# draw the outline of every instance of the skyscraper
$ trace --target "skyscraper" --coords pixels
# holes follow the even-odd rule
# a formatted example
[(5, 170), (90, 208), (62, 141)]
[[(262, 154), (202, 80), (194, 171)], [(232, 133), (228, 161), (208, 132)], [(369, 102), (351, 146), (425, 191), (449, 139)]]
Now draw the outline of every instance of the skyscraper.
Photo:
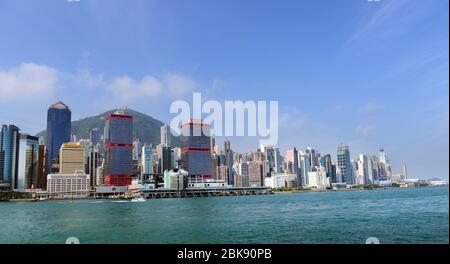
[(390, 179), (392, 175), (390, 161), (385, 152), (384, 149), (380, 149), (379, 154), (379, 161), (381, 166), (380, 177), (382, 179)]
[(166, 124), (165, 124), (160, 128), (161, 136), (161, 144), (164, 146), (171, 146), (171, 137), (170, 126)]
[(335, 183), (337, 182), (336, 175), (335, 167), (333, 166), (332, 161), (331, 154), (325, 154), (323, 157), (323, 168), (324, 166), (326, 173), (326, 177), (328, 178), (330, 185), (331, 183)]
[(309, 182), (307, 181), (309, 180), (308, 173), (312, 171), (311, 158), (311, 154), (310, 152), (302, 151), (300, 152), (299, 153), (299, 161), (300, 165), (299, 165), (301, 173), (299, 184), (299, 185), (304, 186), (308, 186)]
[(288, 172), (295, 174), (297, 179), (297, 185), (301, 185), (301, 174), (299, 166), (298, 153), (297, 149), (295, 148), (292, 149), (287, 151), (286, 154), (286, 162), (291, 163), (292, 169)]
[(14, 189), (17, 188), (18, 161), (19, 157), (19, 143), (20, 137), (19, 128), (13, 125), (3, 125), (0, 134), (0, 170), (2, 167), (2, 171), (0, 171), (0, 181), (2, 181), (2, 186), (5, 188), (10, 188)]
[(267, 167), (266, 170), (267, 175), (265, 175), (269, 177), (273, 174), (277, 174), (282, 172), (283, 165), (283, 161), (278, 148), (275, 146), (265, 146), (264, 149)]
[(343, 144), (342, 144), (338, 146), (337, 155), (337, 165), (341, 174), (342, 183), (343, 182), (350, 184), (353, 184), (354, 182), (353, 178), (352, 167), (350, 159), (350, 154), (349, 147)]
[(366, 155), (362, 154), (360, 154), (358, 159), (357, 162), (357, 168), (355, 178), (355, 182), (358, 184), (368, 184), (373, 183), (373, 178), (372, 180), (369, 176), (369, 169), (368, 158)]
[(97, 180), (97, 169), (100, 165), (101, 164), (100, 151), (100, 144), (93, 145), (91, 142), (88, 149), (86, 164), (87, 164), (86, 173), (90, 175), (91, 185), (92, 186), (96, 186), (98, 185)]
[(98, 128), (94, 128), (90, 130), (89, 134), (89, 138), (92, 144), (95, 146), (100, 143), (101, 139), (101, 137), (100, 130)]
[(191, 119), (181, 127), (182, 134), (181, 139), (181, 169), (188, 171), (190, 177), (212, 178), (210, 143), (209, 125), (204, 123), (200, 120), (195, 120)]
[(173, 152), (171, 147), (166, 145), (160, 144), (157, 147), (157, 157), (158, 165), (157, 172), (160, 174), (164, 174), (164, 171), (172, 169), (173, 164), (172, 160), (173, 156)]
[(127, 115), (122, 111), (117, 111), (113, 114), (110, 114), (106, 119), (105, 130), (104, 134), (105, 140), (105, 152), (104, 175), (104, 184), (112, 186), (123, 186), (130, 185), (132, 180), (131, 176), (133, 168), (133, 159), (132, 155), (133, 143), (133, 116)]
[(60, 101), (58, 101), (50, 106), (47, 112), (47, 127), (46, 134), (47, 132), (46, 144), (48, 152), (48, 172), (51, 173), (51, 169), (53, 164), (58, 164), (59, 155), (59, 151), (62, 144), (66, 143), (71, 141), (71, 111), (67, 105)]
[(37, 188), (46, 189), (47, 183), (47, 166), (48, 162), (47, 161), (48, 157), (47, 150), (46, 146), (44, 144), (40, 144), (39, 146), (38, 163), (38, 181), (36, 187)]
[(144, 145), (142, 148), (141, 167), (141, 174), (147, 174), (145, 175), (152, 174), (153, 174), (153, 149), (151, 144), (149, 145)]
[(61, 147), (60, 152), (60, 156), (59, 160), (60, 164), (59, 169), (60, 169), (59, 174), (72, 174), (78, 171), (86, 171), (85, 162), (85, 150), (83, 146), (79, 143), (64, 143)]
[(20, 191), (23, 191), (32, 187), (37, 188), (38, 182), (38, 171), (39, 145), (38, 138), (33, 136), (27, 135), (20, 135), (19, 151), (17, 184), (16, 188)]
[(252, 162), (248, 162), (248, 170), (249, 186), (251, 187), (255, 187), (264, 186), (263, 168), (261, 163), (257, 161), (250, 161)]

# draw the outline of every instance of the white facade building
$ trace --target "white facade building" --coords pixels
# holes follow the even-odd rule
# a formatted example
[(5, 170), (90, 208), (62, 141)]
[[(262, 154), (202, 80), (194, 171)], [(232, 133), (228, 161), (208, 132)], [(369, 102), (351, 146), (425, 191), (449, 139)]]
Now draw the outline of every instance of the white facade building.
[(166, 146), (171, 146), (171, 135), (170, 126), (166, 124), (165, 124), (160, 128), (161, 136), (161, 145)]
[(308, 172), (308, 184), (307, 186), (311, 188), (324, 189), (325, 189), (330, 186), (330, 184), (327, 177), (326, 176), (326, 172), (324, 168), (322, 167), (321, 167), (316, 171)]
[(47, 175), (47, 192), (50, 197), (69, 198), (80, 198), (89, 196), (90, 186), (90, 175), (84, 173), (84, 171), (77, 171), (73, 174), (51, 174)]
[(275, 174), (270, 177), (266, 177), (265, 180), (265, 186), (272, 188), (278, 188), (292, 186), (292, 183), (296, 182), (297, 179), (296, 174)]

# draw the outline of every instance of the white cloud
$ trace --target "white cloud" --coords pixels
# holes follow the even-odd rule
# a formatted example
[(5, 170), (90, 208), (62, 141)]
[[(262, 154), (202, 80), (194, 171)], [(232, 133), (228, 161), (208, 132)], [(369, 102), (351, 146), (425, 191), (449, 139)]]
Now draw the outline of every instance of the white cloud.
[(56, 83), (58, 79), (58, 71), (48, 66), (29, 63), (23, 63), (16, 67), (6, 70), (0, 70), (0, 100), (2, 101), (27, 99), (45, 96), (52, 94), (55, 89)]
[(105, 85), (105, 81), (103, 75), (101, 74), (96, 74), (92, 73), (89, 69), (80, 69), (75, 73), (74, 78), (77, 83), (87, 87), (90, 88), (100, 87)]
[(197, 87), (196, 82), (189, 78), (182, 75), (169, 73), (161, 79), (150, 75), (146, 75), (142, 79), (138, 81), (128, 76), (124, 76), (116, 78), (111, 82), (105, 86), (106, 91), (113, 92), (115, 103), (121, 103), (128, 104), (146, 98), (156, 98), (163, 92), (169, 92), (164, 95), (170, 94), (175, 95), (182, 95), (192, 91)]
[(367, 49), (384, 47), (387, 41), (391, 41), (396, 37), (398, 37), (407, 32), (416, 28), (416, 25), (434, 13), (433, 11), (441, 7), (440, 1), (431, 1), (425, 5), (422, 1), (393, 0), (391, 1), (373, 1), (367, 3), (368, 8), (364, 8), (356, 27), (345, 43), (345, 47), (351, 48), (352, 53), (355, 49), (353, 45), (357, 45), (360, 52), (364, 47)]
[(131, 103), (136, 100), (144, 98), (142, 96), (151, 97), (156, 97), (160, 93), (163, 88), (163, 84), (156, 78), (152, 76), (146, 75), (140, 81), (136, 81), (128, 76), (119, 77), (115, 79), (109, 84), (107, 85), (106, 89), (112, 92), (115, 99), (123, 103)]
[(172, 73), (168, 73), (165, 77), (164, 79), (164, 83), (167, 89), (174, 95), (181, 95), (185, 94), (194, 90), (197, 86), (196, 82), (189, 78), (182, 75)]
[(380, 107), (381, 109), (381, 105), (374, 101), (370, 101), (363, 105), (362, 110), (362, 111), (366, 113), (370, 113), (375, 111), (379, 109)]
[(362, 135), (368, 135), (372, 130), (373, 129), (372, 126), (366, 125), (358, 125), (355, 129), (356, 133)]

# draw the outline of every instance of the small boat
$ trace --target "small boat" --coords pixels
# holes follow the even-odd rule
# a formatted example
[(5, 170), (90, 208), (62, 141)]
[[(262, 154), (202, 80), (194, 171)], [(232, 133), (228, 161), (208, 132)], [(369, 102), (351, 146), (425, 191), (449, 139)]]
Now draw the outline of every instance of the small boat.
[(44, 197), (40, 197), (39, 200), (40, 201), (44, 201), (48, 199)]
[(134, 202), (145, 202), (146, 200), (144, 197), (140, 196), (138, 197), (132, 198), (131, 201)]

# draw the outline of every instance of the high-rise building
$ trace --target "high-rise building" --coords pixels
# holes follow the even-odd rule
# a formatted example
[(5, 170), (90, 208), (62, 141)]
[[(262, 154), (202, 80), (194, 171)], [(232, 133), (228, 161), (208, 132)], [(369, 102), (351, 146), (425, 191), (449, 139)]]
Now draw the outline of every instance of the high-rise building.
[(273, 174), (277, 174), (282, 172), (283, 164), (283, 160), (280, 154), (279, 149), (275, 146), (265, 146), (264, 149), (267, 167), (266, 168), (267, 177), (269, 177)]
[(20, 191), (24, 191), (26, 189), (37, 188), (38, 182), (38, 171), (39, 145), (38, 138), (33, 136), (23, 134), (20, 136), (19, 151), (18, 175), (17, 180), (17, 184), (16, 188)]
[(367, 163), (368, 169), (367, 167), (368, 176), (369, 177), (367, 177), (369, 181), (368, 184), (371, 184), (378, 183), (379, 179), (379, 173), (377, 164), (378, 162), (378, 157), (374, 155), (368, 155), (367, 158)]
[(243, 163), (239, 163), (235, 164), (234, 186), (237, 187), (248, 187), (249, 185), (249, 171), (248, 169), (249, 167), (247, 162), (241, 162)]
[(172, 149), (172, 168), (178, 168), (179, 166), (180, 161), (181, 157), (181, 148), (177, 147), (176, 147)]
[(133, 144), (133, 115), (127, 115), (122, 111), (117, 111), (113, 114), (110, 114), (106, 119), (104, 136), (105, 144), (105, 159), (103, 175), (104, 173), (104, 184), (111, 186), (123, 186), (130, 185), (132, 180), (133, 160), (132, 154)]
[(264, 186), (264, 182), (263, 167), (261, 163), (262, 162), (254, 161), (250, 161), (252, 162), (248, 162), (248, 170), (249, 186), (251, 187), (255, 187)]
[(161, 144), (160, 143), (157, 147), (157, 160), (158, 164), (157, 173), (162, 174), (165, 172), (163, 171), (172, 169), (173, 164), (172, 159), (173, 155), (172, 148), (169, 146)]
[(409, 179), (408, 178), (407, 169), (406, 164), (403, 164), (403, 173), (404, 179), (403, 180)]
[(47, 161), (48, 157), (47, 150), (46, 146), (44, 144), (40, 144), (39, 146), (38, 163), (38, 182), (35, 188), (46, 189), (47, 183), (47, 165), (48, 165)]
[[(301, 185), (301, 173), (299, 165), (298, 154), (298, 152), (296, 148), (294, 148), (292, 149), (287, 151), (286, 154), (286, 162), (288, 163), (288, 171), (286, 172), (290, 173), (295, 174), (297, 179), (297, 185)], [(292, 165), (289, 166), (289, 163), (290, 164)]]
[(325, 168), (323, 167), (318, 167), (316, 166), (317, 169), (314, 171), (308, 172), (308, 187), (313, 188), (322, 189), (326, 189), (328, 186), (329, 188), (329, 181), (328, 183), (329, 178), (327, 178)]
[(392, 175), (390, 160), (387, 156), (384, 150), (385, 149), (380, 149), (379, 154), (379, 160), (381, 169), (380, 174), (380, 178), (385, 179), (390, 179)]
[(170, 147), (172, 146), (171, 137), (171, 133), (170, 126), (166, 124), (165, 124), (160, 128), (161, 136), (161, 143), (163, 146)]
[(327, 177), (330, 184), (332, 183), (336, 183), (337, 182), (336, 175), (335, 167), (333, 166), (332, 161), (331, 154), (325, 154), (322, 158), (321, 160), (323, 160), (323, 164), (321, 164), (325, 169), (326, 173), (326, 177)]
[(232, 150), (231, 148), (231, 144), (229, 140), (225, 140), (224, 143), (224, 165), (228, 166), (227, 167), (227, 178), (226, 182), (230, 185), (234, 185), (234, 177), (233, 162), (234, 158), (233, 155), (234, 155)]
[[(49, 173), (51, 173), (53, 164), (59, 164), (59, 151), (62, 144), (66, 143), (71, 141), (71, 111), (67, 105), (60, 101), (58, 101), (49, 107), (47, 114), (47, 126), (46, 135), (47, 133), (46, 143), (48, 154), (48, 163), (47, 167)], [(57, 166), (52, 171), (56, 172)]]
[(0, 169), (2, 169), (0, 172), (0, 180), (1, 188), (9, 189), (7, 188), (16, 189), (17, 187), (18, 163), (19, 155), (19, 143), (20, 137), (19, 128), (13, 125), (3, 125), (0, 134)]
[(211, 136), (210, 139), (211, 154), (214, 154), (212, 153), (219, 154), (216, 152), (215, 151), (216, 142), (215, 144), (215, 138)]
[(98, 128), (94, 128), (90, 130), (89, 134), (89, 138), (91, 142), (94, 146), (101, 143), (101, 134), (99, 129)]
[(218, 169), (218, 180), (222, 181), (227, 184), (228, 184), (228, 170), (227, 166), (222, 164), (223, 165), (219, 165), (217, 171)]
[(141, 154), (142, 149), (142, 145), (139, 138), (137, 138), (137, 139), (133, 141), (133, 160), (138, 161), (139, 161), (142, 153)]
[(350, 154), (349, 147), (343, 144), (342, 144), (338, 146), (337, 155), (337, 165), (341, 174), (342, 182), (349, 184), (354, 184), (352, 168), (350, 157)]
[(181, 128), (182, 133), (181, 138), (181, 169), (185, 170), (189, 173), (189, 177), (212, 178), (210, 145), (210, 136), (209, 130), (210, 128), (208, 124), (204, 124), (201, 120), (195, 120), (191, 119), (185, 124)]
[(153, 149), (151, 144), (149, 145), (144, 145), (142, 148), (141, 167), (141, 174), (150, 175), (148, 174), (153, 174)]
[(60, 164), (59, 169), (60, 167), (60, 174), (72, 174), (76, 171), (81, 171), (85, 172), (86, 169), (85, 164), (85, 149), (81, 143), (76, 143), (70, 142), (72, 143), (66, 143), (62, 144), (60, 151), (60, 156), (59, 160)]
[(357, 184), (369, 184), (373, 182), (373, 179), (369, 179), (369, 170), (368, 159), (366, 155), (362, 154), (360, 154), (358, 159), (356, 162), (357, 169), (356, 167), (355, 182)]
[(309, 152), (304, 151), (300, 151), (298, 155), (299, 156), (299, 160), (300, 166), (299, 164), (300, 170), (300, 180), (299, 185), (302, 186), (308, 186), (309, 182), (307, 181), (309, 180), (308, 173), (312, 171), (311, 158), (311, 153)]
[(317, 150), (314, 149), (310, 147), (306, 147), (308, 148), (304, 151), (308, 154), (309, 154), (310, 160), (311, 168), (315, 168), (315, 167), (319, 166), (319, 157), (320, 155)]
[(219, 165), (219, 156), (217, 154), (213, 152), (212, 155), (211, 160), (212, 174), (212, 178), (216, 180), (219, 180), (219, 173), (218, 169)]
[(95, 145), (91, 144), (89, 145), (86, 163), (86, 173), (90, 175), (91, 184), (92, 188), (98, 185), (97, 180), (97, 169), (101, 164), (100, 145), (99, 143)]

